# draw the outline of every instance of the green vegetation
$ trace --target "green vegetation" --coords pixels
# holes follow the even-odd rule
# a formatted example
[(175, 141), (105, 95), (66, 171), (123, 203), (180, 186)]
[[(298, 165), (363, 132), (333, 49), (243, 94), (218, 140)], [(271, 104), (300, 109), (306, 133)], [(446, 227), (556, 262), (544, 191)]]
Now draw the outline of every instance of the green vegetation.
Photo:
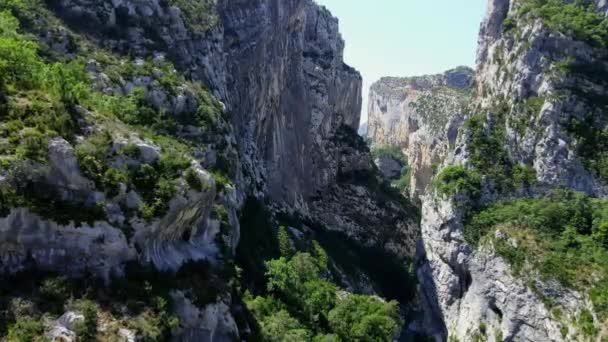
[(40, 320), (28, 319), (24, 319), (19, 321), (10, 327), (8, 331), (8, 335), (6, 337), (8, 342), (41, 342), (45, 340), (43, 337), (44, 333), (44, 323)]
[[(605, 143), (608, 134), (604, 128), (606, 119), (604, 114), (608, 105), (608, 100), (598, 89), (606, 85), (608, 70), (606, 55), (601, 49), (608, 47), (608, 18), (594, 8), (594, 3), (590, 0), (577, 0), (573, 1), (555, 0), (525, 0), (521, 5), (514, 16), (509, 16), (503, 24), (503, 30), (508, 31), (513, 31), (519, 22), (526, 22), (531, 18), (540, 18), (544, 23), (549, 28), (596, 47), (602, 53), (595, 56), (593, 62), (577, 60), (574, 56), (566, 57), (556, 62), (556, 68), (561, 77), (566, 76), (570, 81), (565, 84), (562, 92), (567, 96), (574, 96), (579, 101), (589, 106), (589, 114), (584, 117), (573, 118), (566, 122), (567, 128), (571, 135), (577, 142), (579, 155), (588, 169), (604, 181), (608, 180), (608, 158)], [(515, 125), (520, 133), (526, 129), (528, 116), (519, 116)], [(538, 105), (535, 100), (532, 107)], [(530, 108), (535, 112), (537, 108)]]
[(400, 193), (405, 194), (409, 192), (411, 179), (411, 171), (408, 165), (405, 165), (402, 169), (400, 173), (400, 178), (392, 183), (392, 186), (399, 190)]
[[(188, 170), (191, 161), (187, 158), (187, 147), (176, 141), (166, 142), (162, 139), (155, 139), (161, 146), (162, 152), (159, 159), (151, 164), (135, 164), (119, 169), (111, 167), (106, 161), (111, 149), (112, 135), (105, 131), (97, 135), (90, 136), (83, 142), (76, 147), (76, 155), (79, 160), (80, 166), (86, 176), (94, 181), (99, 189), (103, 189), (110, 195), (117, 195), (118, 185), (122, 183), (135, 190), (141, 195), (144, 203), (140, 209), (140, 213), (143, 218), (149, 221), (164, 214), (168, 208), (168, 203), (175, 194), (175, 179), (181, 176), (182, 170)], [(119, 153), (132, 156), (137, 153), (132, 144), (127, 144)], [(193, 180), (186, 171), (186, 176), (189, 186)]]
[[(365, 274), (382, 296), (391, 300), (397, 300), (403, 304), (412, 302), (416, 292), (416, 278), (413, 266), (406, 260), (399, 260), (382, 249), (362, 246), (340, 233), (332, 232), (317, 224), (285, 214), (278, 215), (275, 221), (262, 202), (250, 198), (246, 201), (241, 217), (241, 242), (237, 248), (237, 264), (242, 266), (242, 284), (254, 294), (247, 296), (246, 302), (259, 324), (259, 339), (273, 335), (275, 340), (313, 340), (344, 341), (353, 339), (343, 337), (329, 325), (329, 317), (336, 292), (342, 298), (340, 291), (331, 279), (341, 279), (345, 274), (351, 279), (358, 279)], [(291, 231), (285, 227), (293, 227), (303, 234), (292, 241)], [(416, 316), (415, 312), (408, 311), (409, 307), (403, 306), (405, 317), (409, 320)], [(296, 287), (284, 293), (281, 289), (291, 283)], [(359, 331), (367, 329), (362, 322)], [(318, 287), (319, 293), (309, 292)], [(313, 285), (303, 286), (310, 281)], [(293, 273), (299, 273), (294, 279)], [(366, 316), (360, 309), (361, 316)], [(310, 301), (310, 305), (303, 301)]]
[(601, 13), (593, 8), (593, 1), (589, 0), (576, 0), (571, 2), (567, 2), (563, 0), (526, 0), (521, 6), (518, 11), (518, 16), (522, 17), (529, 13), (536, 17), (541, 18), (548, 27), (554, 30), (573, 37), (573, 38), (584, 41), (599, 48), (605, 48), (608, 43), (608, 19)]
[[(169, 329), (175, 326), (157, 320), (158, 317), (170, 315), (165, 307), (163, 312), (157, 311), (153, 314), (144, 315), (153, 309), (154, 298), (151, 302), (138, 301), (138, 306), (129, 304), (145, 297), (141, 294), (132, 296), (127, 300), (119, 297), (119, 293), (111, 289), (100, 286), (101, 282), (97, 279), (70, 279), (30, 271), (28, 274), (19, 274), (6, 280), (18, 282), (22, 286), (12, 288), (10, 284), (0, 285), (0, 310), (0, 339), (5, 337), (7, 341), (16, 342), (47, 341), (43, 338), (45, 329), (44, 321), (58, 318), (67, 310), (72, 310), (83, 314), (84, 321), (76, 325), (74, 330), (77, 335), (79, 341), (114, 340), (116, 336), (116, 331), (112, 331), (112, 325), (106, 326), (106, 332), (98, 331), (98, 315), (104, 312), (106, 317), (113, 317), (120, 325), (137, 331), (137, 322), (148, 321), (148, 325), (164, 333), (157, 338), (145, 339), (147, 341), (163, 341), (168, 335)], [(124, 304), (129, 303), (128, 308), (123, 308), (129, 312), (120, 313), (112, 311), (112, 306), (117, 303)], [(149, 293), (155, 286), (147, 282), (146, 288), (140, 287), (137, 291)], [(14, 303), (19, 303), (19, 307), (15, 307)], [(150, 297), (145, 300), (150, 301)]]
[(472, 93), (471, 89), (461, 89), (444, 86), (432, 90), (432, 93), (422, 95), (417, 101), (412, 104), (422, 119), (429, 128), (432, 133), (439, 134), (445, 130), (451, 116), (456, 113), (463, 113), (470, 104), (472, 97)]
[(468, 195), (473, 198), (477, 198), (481, 193), (481, 179), (476, 170), (467, 170), (464, 166), (458, 165), (450, 165), (443, 170), (437, 177), (435, 184), (437, 192), (442, 195), (453, 195), (459, 193), (463, 193)]
[[(59, 25), (37, 0), (8, 0), (0, 3), (0, 125), (0, 168), (9, 171), (9, 181), (0, 192), (0, 211), (5, 215), (11, 207), (24, 206), (45, 217), (64, 224), (74, 219), (77, 225), (105, 218), (104, 202), (86, 206), (81, 203), (64, 203), (58, 199), (54, 190), (43, 184), (44, 179), (28, 176), (26, 171), (19, 173), (30, 160), (42, 164), (47, 162), (48, 143), (51, 139), (61, 137), (74, 145), (81, 169), (86, 176), (95, 182), (96, 187), (111, 197), (117, 195), (121, 184), (137, 191), (142, 196), (144, 204), (139, 208), (139, 216), (149, 221), (164, 214), (170, 200), (175, 194), (175, 180), (183, 175), (194, 190), (200, 188), (191, 173), (185, 172), (190, 166), (188, 155), (191, 141), (175, 138), (179, 125), (194, 125), (212, 133), (224, 129), (223, 107), (201, 85), (188, 82), (169, 62), (162, 60), (134, 61), (128, 58), (116, 56), (95, 47), (82, 38), (74, 42), (77, 57), (67, 61), (58, 58), (54, 59), (26, 34), (20, 34), (20, 21), (30, 30), (41, 23)], [(126, 96), (107, 96), (91, 89), (90, 78), (85, 68), (85, 61), (91, 58), (97, 59), (100, 67), (117, 84), (141, 76), (153, 76), (156, 84), (172, 97), (178, 95), (183, 85), (196, 96), (199, 106), (197, 112), (174, 115), (152, 105), (145, 90), (141, 88), (134, 89)], [(154, 163), (116, 168), (109, 165), (113, 141), (119, 134), (134, 134), (161, 147), (161, 158)], [(207, 1), (180, 1), (175, 4), (193, 15), (204, 16), (203, 12), (189, 10), (208, 8), (211, 3)], [(138, 148), (131, 143), (118, 152), (128, 158), (138, 159)], [(86, 136), (84, 140), (75, 140), (76, 135), (80, 136), (83, 123), (90, 127), (104, 128)], [(230, 183), (229, 177), (217, 172), (214, 176), (219, 186), (223, 187)]]
[(217, 25), (219, 19), (217, 14), (215, 11), (215, 2), (211, 0), (168, 0), (172, 5), (176, 6), (180, 9), (186, 25), (196, 33), (203, 33)]
[(203, 190), (203, 185), (197, 173), (194, 169), (190, 168), (186, 171), (185, 175), (185, 179), (188, 185), (192, 190), (200, 192)]
[[(545, 279), (555, 279), (565, 286), (577, 289), (588, 293), (598, 314), (604, 319), (608, 318), (608, 250), (606, 242), (606, 226), (608, 226), (608, 200), (591, 198), (583, 194), (564, 191), (556, 191), (549, 196), (537, 198), (528, 198), (493, 204), (472, 216), (465, 225), (465, 237), (470, 243), (475, 244), (492, 241), (497, 252), (510, 263), (515, 273), (521, 276), (531, 276), (537, 272)], [(496, 229), (509, 238), (495, 234)]]
[(83, 300), (76, 305), (76, 309), (84, 315), (84, 321), (76, 326), (75, 331), (80, 340), (87, 341), (94, 341), (97, 334), (98, 320), (98, 316), (99, 306), (95, 302), (88, 300)]
[(336, 285), (326, 280), (324, 276), (327, 272), (327, 258), (322, 249), (316, 249), (315, 254), (299, 253), (290, 258), (281, 257), (267, 263), (267, 285), (268, 295), (255, 297), (248, 295), (245, 300), (248, 307), (258, 322), (262, 339), (269, 341), (390, 341), (401, 326), (397, 302), (385, 302), (375, 297), (342, 293)]
[(505, 117), (508, 111), (507, 106), (503, 104), (491, 109), (492, 117), (490, 125), (486, 126), (486, 116), (481, 113), (473, 116), (464, 123), (470, 135), (469, 144), (470, 160), (471, 164), (479, 174), (487, 176), (494, 180), (496, 186), (498, 191), (512, 190), (511, 173), (512, 163), (505, 147), (506, 135)]
[[(492, 107), (489, 119), (481, 113), (472, 116), (465, 123), (469, 137), (468, 149), (470, 154), (470, 165), (467, 169), (463, 166), (449, 166), (438, 175), (436, 181), (436, 187), (440, 194), (453, 194), (459, 192), (468, 193), (470, 197), (477, 198), (481, 193), (481, 180), (483, 175), (485, 184), (489, 185), (491, 189), (500, 193), (511, 193), (521, 187), (528, 188), (536, 183), (536, 176), (535, 171), (531, 166), (514, 163), (505, 147), (506, 143), (506, 116), (509, 111), (505, 103)], [(530, 98), (522, 104), (527, 114), (540, 109), (543, 101), (537, 98)]]
[(371, 149), (371, 154), (373, 158), (385, 157), (389, 157), (395, 160), (400, 161), (405, 163), (406, 159), (400, 147), (393, 145), (383, 145), (381, 146), (376, 146)]
[(288, 258), (292, 257), (295, 253), (295, 249), (292, 245), (289, 235), (285, 226), (279, 226), (277, 237), (279, 249), (280, 250), (281, 256)]
[(579, 316), (578, 323), (583, 333), (587, 337), (591, 337), (593, 338), (597, 336), (599, 330), (595, 325), (594, 319), (592, 314), (589, 310), (583, 309)]
[(511, 125), (520, 135), (524, 135), (526, 131), (530, 126), (530, 124), (535, 117), (539, 115), (541, 109), (545, 102), (543, 98), (535, 96), (531, 96), (523, 101), (524, 102), (517, 106), (514, 115), (510, 117)]
[(601, 179), (605, 181), (608, 180), (608, 128), (602, 128), (596, 121), (597, 117), (590, 113), (583, 121), (572, 117), (567, 128), (570, 134), (575, 137), (578, 148), (578, 152), (584, 163), (587, 168)]
[[(57, 275), (34, 271), (25, 272), (5, 277), (0, 284), (0, 340), (20, 342), (42, 341), (43, 321), (56, 319), (69, 310), (83, 314), (85, 320), (75, 328), (79, 341), (116, 341), (117, 328), (123, 327), (136, 331), (139, 340), (154, 342), (168, 341), (172, 330), (178, 326), (178, 318), (171, 311), (172, 291), (181, 291), (197, 306), (202, 307), (212, 302), (216, 302), (220, 293), (227, 293), (230, 289), (227, 279), (231, 279), (235, 275), (230, 265), (220, 268), (212, 266), (205, 262), (185, 264), (178, 272), (162, 272), (155, 270), (153, 266), (145, 267), (136, 263), (128, 264), (124, 277), (112, 279), (110, 286), (105, 286), (102, 280), (92, 277), (87, 277), (71, 279)], [(103, 331), (97, 327), (102, 319), (105, 326)]]

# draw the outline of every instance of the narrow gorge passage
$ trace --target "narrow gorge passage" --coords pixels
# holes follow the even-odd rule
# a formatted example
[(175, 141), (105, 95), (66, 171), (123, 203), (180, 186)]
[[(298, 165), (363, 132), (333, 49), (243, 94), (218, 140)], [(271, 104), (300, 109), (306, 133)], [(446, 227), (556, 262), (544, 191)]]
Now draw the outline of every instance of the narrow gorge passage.
[(608, 340), (608, 145), (608, 5), (605, 0), (493, 0), (465, 3), (379, 2), (373, 6), (333, 0), (0, 0), (0, 342), (63, 341), (342, 341), (563, 341), (604, 342)]

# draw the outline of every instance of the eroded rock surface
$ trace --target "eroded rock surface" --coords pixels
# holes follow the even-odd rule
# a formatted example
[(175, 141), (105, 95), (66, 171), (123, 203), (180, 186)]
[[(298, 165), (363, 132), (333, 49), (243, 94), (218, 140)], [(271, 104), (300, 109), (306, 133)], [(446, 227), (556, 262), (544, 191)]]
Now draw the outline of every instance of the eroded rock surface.
[(445, 157), (457, 138), (458, 130), (462, 123), (472, 97), (473, 71), (465, 66), (437, 75), (404, 78), (386, 77), (373, 84), (370, 90), (368, 111), (369, 119), (367, 136), (374, 145), (393, 145), (402, 148), (407, 158), (411, 170), (410, 193), (412, 198), (417, 199), (419, 195), (424, 194), (437, 166)]

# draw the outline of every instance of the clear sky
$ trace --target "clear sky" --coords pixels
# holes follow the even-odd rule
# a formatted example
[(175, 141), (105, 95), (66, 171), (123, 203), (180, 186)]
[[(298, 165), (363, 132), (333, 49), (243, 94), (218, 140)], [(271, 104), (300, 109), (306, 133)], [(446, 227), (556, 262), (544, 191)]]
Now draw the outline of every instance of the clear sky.
[(340, 30), (346, 42), (345, 58), (347, 63), (360, 71), (363, 77), (363, 112), (362, 122), (367, 121), (367, 98), (370, 85), (383, 76), (410, 76), (439, 73), (460, 65), (474, 66), (478, 31), (485, 12), (487, 0), (315, 0), (320, 4), (326, 6), (340, 21)]

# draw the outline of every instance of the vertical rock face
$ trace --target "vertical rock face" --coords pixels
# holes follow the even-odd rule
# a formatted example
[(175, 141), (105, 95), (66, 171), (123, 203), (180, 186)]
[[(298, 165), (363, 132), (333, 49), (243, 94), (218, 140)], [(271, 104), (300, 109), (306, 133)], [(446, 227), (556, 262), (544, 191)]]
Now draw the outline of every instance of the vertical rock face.
[(338, 31), (338, 21), (324, 8), (309, 0), (267, 1), (236, 2), (226, 1), (219, 6), (224, 36), (228, 95), (226, 102), (233, 115), (233, 123), (244, 167), (255, 190), (267, 194), (268, 198), (280, 206), (318, 222), (329, 229), (342, 232), (365, 245), (384, 248), (403, 258), (413, 256), (417, 227), (415, 210), (404, 210), (397, 197), (372, 188), (378, 181), (376, 171), (367, 149), (356, 134), (359, 125), (361, 104), (361, 75), (343, 62), (344, 43)]
[[(589, 42), (555, 31), (539, 18), (517, 14), (523, 1), (489, 0), (487, 16), (482, 25), (479, 40), (475, 109), (466, 115), (478, 115), (486, 132), (504, 121), (505, 139), (493, 153), (503, 149), (514, 165), (527, 165), (535, 171), (537, 184), (529, 193), (541, 194), (556, 188), (564, 188), (596, 195), (605, 195), (604, 183), (585, 161), (579, 140), (573, 137), (567, 126), (574, 119), (583, 121), (587, 113), (595, 113), (594, 103), (578, 93), (569, 93), (572, 89), (603, 97), (608, 95), (605, 80), (574, 72), (560, 70), (560, 62), (568, 61), (574, 65), (596, 65), (598, 70), (605, 70), (605, 51)], [(497, 339), (508, 341), (562, 341), (583, 340), (575, 323), (565, 323), (546, 306), (546, 298), (553, 299), (568, 317), (576, 317), (581, 310), (589, 308), (589, 303), (583, 294), (549, 281), (539, 280), (531, 284), (516, 276), (502, 257), (498, 256), (491, 242), (475, 249), (465, 241), (463, 230), (465, 214), (464, 210), (470, 199), (457, 196), (448, 199), (436, 193), (431, 193), (423, 198), (422, 221), (422, 243), (419, 250), (423, 262), (418, 272), (422, 290), (421, 298), (429, 313), (426, 324), (440, 339), (454, 338), (461, 341), (469, 341), (482, 330), (488, 340)], [(443, 166), (453, 164), (476, 168), (470, 152), (474, 149), (470, 129), (465, 126)], [(483, 179), (481, 205), (522, 194), (518, 192), (506, 194), (491, 184), (485, 183)], [(599, 114), (596, 120), (589, 123), (590, 127), (603, 128), (605, 123)], [(604, 11), (606, 4), (599, 0), (597, 8)]]
[(368, 137), (375, 145), (395, 145), (401, 147), (404, 151), (411, 169), (410, 195), (415, 199), (425, 191), (433, 175), (433, 164), (437, 165), (446, 155), (450, 146), (454, 144), (467, 107), (470, 103), (474, 71), (466, 67), (460, 67), (438, 75), (404, 78), (386, 77), (373, 84), (370, 90), (368, 111), (369, 117)]
[[(360, 245), (382, 249), (402, 259), (413, 257), (417, 235), (418, 211), (384, 184), (366, 146), (356, 132), (359, 125), (361, 105), (361, 75), (343, 62), (344, 43), (338, 31), (338, 20), (312, 0), (211, 0), (187, 2), (205, 7), (203, 13), (188, 13), (175, 1), (153, 0), (48, 0), (40, 19), (51, 18), (53, 28), (31, 28), (52, 54), (67, 58), (86, 57), (86, 70), (97, 92), (120, 98), (141, 93), (134, 111), (160, 112), (170, 118), (185, 117), (189, 122), (169, 121), (156, 141), (136, 129), (152, 123), (123, 124), (121, 115), (114, 122), (81, 120), (82, 127), (74, 141), (52, 141), (49, 148), (50, 167), (39, 165), (45, 187), (54, 188), (71, 209), (89, 206), (103, 213), (78, 224), (69, 217), (61, 217), (68, 222), (57, 223), (54, 216), (26, 207), (13, 207), (0, 222), (0, 271), (11, 273), (33, 266), (49, 271), (76, 276), (91, 273), (106, 279), (123, 275), (127, 262), (153, 265), (157, 270), (178, 272), (190, 262), (206, 262), (219, 269), (225, 257), (232, 257), (239, 239), (238, 210), (246, 194), (269, 200), (272, 207), (295, 213), (327, 229), (342, 232)], [(173, 293), (181, 323), (175, 331), (179, 340), (234, 340), (240, 334), (230, 311), (233, 303), (224, 273), (204, 279), (224, 292), (218, 302), (205, 306), (178, 292)], [(90, 140), (95, 149), (95, 172), (87, 172), (75, 151)], [(215, 107), (231, 115), (229, 121), (219, 113), (212, 124), (190, 123)], [(115, 187), (102, 188), (111, 169), (120, 173)], [(211, 98), (197, 82), (207, 87), (223, 104), (209, 103), (201, 93)], [(75, 108), (83, 118), (96, 117), (95, 109)], [(138, 189), (135, 183), (150, 178), (155, 180)], [(5, 178), (1, 169), (0, 186), (14, 180)], [(69, 42), (56, 45), (59, 33)], [(220, 169), (233, 184), (214, 173)], [(102, 175), (103, 181), (88, 179)], [(171, 166), (158, 166), (165, 161)], [(92, 138), (104, 139), (102, 144)]]
[(325, 148), (327, 144), (341, 126), (346, 126), (356, 130), (359, 125), (359, 115), (361, 104), (361, 78), (359, 73), (342, 62), (344, 43), (338, 31), (338, 21), (325, 9), (308, 0), (290, 0), (286, 1), (253, 1), (239, 4), (227, 1), (222, 8), (222, 14), (230, 79), (228, 86), (230, 94), (227, 101), (234, 114), (234, 120), (241, 149), (247, 157), (246, 166), (264, 180), (269, 194), (276, 201), (298, 206), (316, 191), (336, 181), (337, 171), (334, 165), (337, 157)]

